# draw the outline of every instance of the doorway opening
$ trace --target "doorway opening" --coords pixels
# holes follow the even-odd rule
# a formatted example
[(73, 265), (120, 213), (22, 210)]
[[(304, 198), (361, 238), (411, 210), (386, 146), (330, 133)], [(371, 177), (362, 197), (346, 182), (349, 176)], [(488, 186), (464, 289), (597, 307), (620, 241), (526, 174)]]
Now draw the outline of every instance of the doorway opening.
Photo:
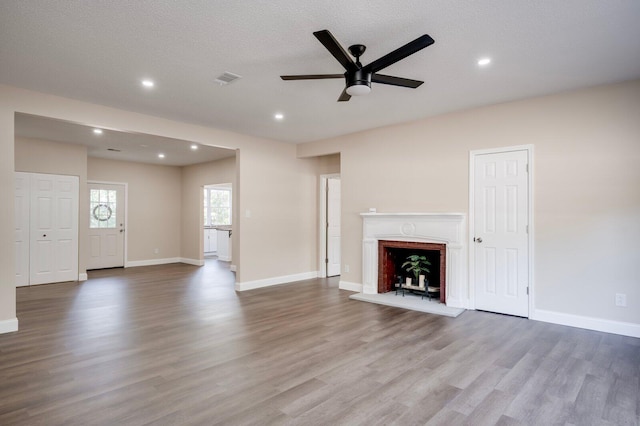
[(203, 186), (203, 211), (204, 215), (203, 220), (204, 228), (203, 251), (205, 257), (215, 257), (220, 261), (231, 262), (232, 258), (232, 223), (233, 213), (232, 209), (233, 203), (233, 192), (231, 183), (223, 183), (221, 184), (211, 184)]
[(340, 275), (341, 271), (341, 226), (340, 222), (341, 208), (341, 182), (339, 174), (320, 175), (320, 220), (319, 277), (331, 277)]

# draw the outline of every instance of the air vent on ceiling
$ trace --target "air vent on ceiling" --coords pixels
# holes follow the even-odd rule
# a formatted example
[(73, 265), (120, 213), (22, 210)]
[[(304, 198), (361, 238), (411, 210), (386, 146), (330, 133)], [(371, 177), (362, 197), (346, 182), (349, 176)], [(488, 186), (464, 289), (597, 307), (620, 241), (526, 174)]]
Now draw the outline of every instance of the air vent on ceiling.
[(220, 85), (226, 85), (236, 80), (241, 78), (241, 76), (228, 72), (224, 72), (224, 73), (217, 77), (214, 81)]

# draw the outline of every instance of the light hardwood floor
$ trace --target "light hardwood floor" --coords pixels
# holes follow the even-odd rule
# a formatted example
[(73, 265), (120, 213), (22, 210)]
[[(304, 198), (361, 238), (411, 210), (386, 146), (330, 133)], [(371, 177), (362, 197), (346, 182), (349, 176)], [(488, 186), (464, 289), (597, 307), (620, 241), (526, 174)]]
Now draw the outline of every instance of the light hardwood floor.
[(455, 319), (348, 300), (349, 292), (338, 290), (336, 279), (318, 279), (240, 293), (233, 292), (233, 275), (214, 261), (202, 268), (181, 264), (91, 272), (89, 281), (17, 289), (20, 332), (0, 336), (0, 425), (205, 425), (222, 424), (373, 425), (377, 424), (502, 425), (638, 425), (640, 416), (640, 339), (582, 330), (493, 314), (469, 311)]

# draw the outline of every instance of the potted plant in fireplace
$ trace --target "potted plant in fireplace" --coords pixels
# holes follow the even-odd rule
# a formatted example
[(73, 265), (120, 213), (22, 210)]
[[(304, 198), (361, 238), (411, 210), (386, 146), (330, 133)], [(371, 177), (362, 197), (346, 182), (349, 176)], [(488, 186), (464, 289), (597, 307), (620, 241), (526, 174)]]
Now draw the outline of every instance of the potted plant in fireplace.
[(429, 267), (431, 264), (424, 255), (415, 255), (415, 254), (407, 257), (405, 262), (403, 263), (402, 268), (405, 268), (406, 272), (414, 275), (415, 279), (415, 283), (418, 283), (418, 287), (425, 289), (425, 278), (426, 274), (430, 272)]

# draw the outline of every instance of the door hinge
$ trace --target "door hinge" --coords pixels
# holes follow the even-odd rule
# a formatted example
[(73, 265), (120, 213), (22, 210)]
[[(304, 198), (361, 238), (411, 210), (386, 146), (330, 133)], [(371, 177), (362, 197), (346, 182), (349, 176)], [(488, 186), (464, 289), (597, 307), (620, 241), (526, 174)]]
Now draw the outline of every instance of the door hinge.
[(528, 235), (529, 231), (529, 225), (526, 225), (526, 232)]
[(328, 258), (325, 258), (325, 263), (328, 264), (329, 262)]
[(527, 162), (526, 167), (526, 171), (528, 174), (529, 170), (529, 165)]
[(526, 294), (529, 295), (529, 288), (527, 285), (526, 290)]

